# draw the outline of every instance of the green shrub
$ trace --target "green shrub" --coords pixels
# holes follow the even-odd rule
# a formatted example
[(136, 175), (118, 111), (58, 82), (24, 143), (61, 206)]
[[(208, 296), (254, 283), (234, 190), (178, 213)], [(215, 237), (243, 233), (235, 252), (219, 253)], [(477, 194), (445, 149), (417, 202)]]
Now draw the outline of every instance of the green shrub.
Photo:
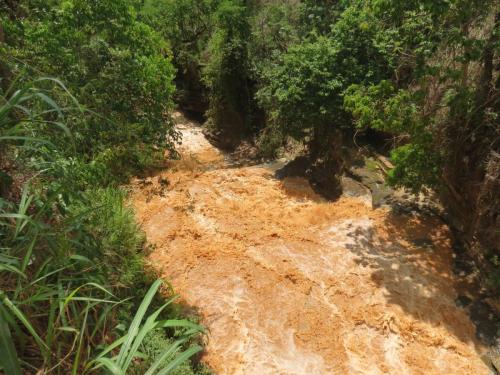
[[(23, 32), (23, 39), (19, 47), (12, 45), (17, 52), (17, 58), (21, 59), (28, 65), (26, 69), (61, 78), (83, 107), (91, 109), (75, 115), (68, 122), (75, 138), (77, 151), (90, 158), (102, 152), (120, 145), (122, 150), (137, 150), (139, 145), (173, 148), (178, 135), (174, 130), (169, 116), (173, 106), (174, 86), (172, 82), (175, 74), (167, 44), (152, 28), (139, 21), (131, 0), (105, 1), (71, 0), (57, 3), (52, 6), (32, 4), (25, 5), (25, 11), (31, 16), (19, 19)], [(123, 159), (122, 164), (126, 167), (134, 156), (123, 152), (115, 152), (114, 157)], [(62, 103), (68, 98), (54, 90), (52, 94)], [(20, 67), (15, 61), (11, 66), (14, 71)]]
[(382, 80), (378, 85), (365, 86), (361, 85), (353, 85), (346, 91), (344, 99), (344, 107), (353, 114), (357, 127), (361, 129), (371, 128), (400, 136), (402, 142), (392, 152), (391, 157), (395, 165), (394, 169), (389, 174), (388, 182), (397, 186), (404, 186), (416, 191), (420, 190), (423, 186), (432, 187), (437, 187), (439, 183), (439, 173), (442, 163), (442, 153), (434, 147), (432, 135), (429, 131), (428, 119), (422, 118), (422, 96), (420, 92), (416, 91), (412, 93), (406, 90), (396, 90), (392, 83)]
[[(350, 128), (352, 123), (350, 114), (345, 111), (343, 104), (344, 91), (352, 84), (373, 82), (390, 74), (390, 67), (388, 61), (374, 40), (377, 30), (374, 16), (356, 2), (341, 12), (329, 32), (322, 36), (312, 33), (299, 43), (290, 47), (282, 56), (263, 73), (263, 81), (257, 94), (257, 99), (266, 112), (269, 126), (274, 127), (278, 126), (285, 135), (289, 135), (298, 140), (316, 138), (315, 142), (324, 143), (328, 141), (330, 135), (335, 129)], [(304, 4), (303, 12), (313, 5)]]
[[(145, 273), (143, 265), (144, 236), (135, 222), (132, 211), (124, 205), (125, 193), (115, 187), (104, 187), (117, 182), (109, 166), (103, 161), (92, 162), (78, 153), (75, 147), (67, 147), (60, 138), (77, 142), (72, 136), (68, 121), (73, 117), (72, 111), (80, 112), (78, 107), (73, 109), (60, 107), (50, 96), (45, 84), (49, 81), (61, 90), (66, 90), (57, 80), (43, 80), (27, 83), (20, 79), (21, 88), (13, 87), (6, 95), (0, 96), (0, 161), (8, 166), (3, 178), (15, 191), (0, 191), (0, 241), (2, 245), (0, 256), (0, 340), (0, 368), (9, 374), (44, 372), (60, 374), (78, 374), (96, 371), (99, 364), (109, 364), (108, 354), (117, 350), (109, 342), (122, 333), (121, 327), (161, 328), (169, 332), (176, 326), (176, 341), (171, 354), (163, 359), (160, 368), (179, 365), (201, 349), (190, 344), (190, 339), (202, 330), (199, 326), (184, 320), (167, 321), (168, 310), (147, 315), (148, 306), (155, 307), (159, 302), (151, 303), (159, 285), (147, 292), (153, 278)], [(136, 346), (128, 344), (127, 361), (118, 363), (125, 370), (132, 359), (141, 356)], [(139, 306), (142, 313), (134, 317), (129, 313)], [(144, 294), (149, 298), (139, 304)], [(129, 338), (134, 330), (129, 328)], [(173, 357), (178, 350), (183, 353)], [(133, 341), (140, 343), (140, 336)]]
[(93, 261), (95, 266), (101, 268), (100, 272), (106, 275), (111, 285), (123, 286), (131, 288), (141, 284), (144, 273), (142, 250), (145, 244), (145, 238), (136, 223), (131, 209), (124, 206), (125, 193), (114, 188), (88, 190), (83, 195), (80, 201), (75, 202), (68, 211), (73, 217), (80, 217), (80, 224), (86, 232), (81, 234), (83, 240), (90, 243), (87, 249), (97, 249), (87, 254), (83, 248), (84, 255)]

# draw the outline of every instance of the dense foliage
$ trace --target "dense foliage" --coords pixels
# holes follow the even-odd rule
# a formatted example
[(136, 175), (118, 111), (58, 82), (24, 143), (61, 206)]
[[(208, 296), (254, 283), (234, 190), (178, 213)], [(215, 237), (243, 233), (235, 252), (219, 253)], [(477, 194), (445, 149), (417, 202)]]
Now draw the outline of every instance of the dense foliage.
[(87, 373), (108, 373), (191, 374), (195, 371), (186, 360), (202, 348), (193, 344), (194, 336), (202, 331), (201, 327), (179, 317), (176, 307), (158, 295), (159, 283), (144, 270), (145, 239), (134, 220), (133, 213), (124, 203), (126, 192), (118, 186), (132, 175), (159, 164), (166, 150), (172, 151), (177, 137), (169, 118), (173, 105), (175, 68), (171, 65), (170, 51), (165, 40), (137, 16), (137, 2), (126, 0), (100, 1), (69, 1), (9, 2), (0, 4), (0, 71), (0, 366), (6, 374), (37, 373), (80, 374)]
[(95, 158), (99, 154), (105, 163), (111, 167), (123, 170), (141, 170), (147, 160), (142, 160), (145, 154), (155, 154), (155, 148), (172, 146), (176, 137), (169, 122), (168, 113), (172, 106), (174, 68), (170, 62), (169, 50), (165, 41), (147, 25), (139, 21), (130, 1), (76, 1), (62, 2), (60, 6), (46, 4), (25, 6), (18, 5), (17, 15), (11, 15), (12, 20), (4, 26), (4, 35), (8, 46), (3, 55), (11, 61), (11, 75), (16, 75), (19, 71), (28, 70), (32, 74), (58, 77), (69, 88), (80, 104), (98, 114), (87, 111), (71, 119), (71, 130), (76, 140), (77, 151), (89, 158)]
[(208, 115), (214, 126), (219, 127), (235, 126), (241, 131), (245, 130), (245, 126), (250, 120), (250, 102), (251, 98), (249, 89), (248, 42), (250, 31), (246, 7), (240, 2), (223, 0), (214, 13), (214, 30), (207, 47), (207, 52), (209, 56), (207, 63), (203, 70), (203, 80), (208, 90), (210, 100)]
[(169, 44), (173, 57), (173, 61), (177, 69), (176, 82), (177, 90), (176, 100), (185, 107), (200, 111), (206, 110), (207, 105), (202, 93), (204, 88), (201, 82), (201, 74), (200, 67), (203, 63), (202, 55), (213, 31), (213, 14), (218, 4), (217, 0), (146, 0), (139, 13), (142, 19), (154, 28), (164, 39)]
[[(394, 136), (399, 149), (394, 152), (395, 171), (391, 175), (391, 182), (416, 189), (439, 186), (446, 157), (440, 144), (443, 129), (458, 116), (458, 111), (474, 113), (474, 119), (490, 124), (495, 121), (496, 111), (480, 107), (479, 91), (487, 91), (477, 82), (488, 50), (493, 58), (498, 50), (497, 29), (494, 25), (497, 5), (494, 1), (479, 2), (475, 0), (406, 2), (387, 0), (347, 1), (255, 1), (227, 1), (203, 2), (205, 14), (199, 18), (199, 6), (187, 6), (185, 2), (156, 2), (156, 9), (169, 9), (171, 14), (183, 14), (176, 20), (166, 16), (163, 28), (172, 30), (164, 34), (172, 45), (179, 46), (184, 35), (178, 30), (187, 30), (186, 34), (202, 35), (193, 46), (183, 45), (181, 54), (191, 56), (200, 73), (188, 79), (200, 79), (211, 107), (206, 114), (214, 126), (229, 127), (220, 117), (228, 116), (234, 127), (239, 127), (239, 118), (245, 118), (247, 126), (307, 140), (319, 128), (371, 128)], [(488, 84), (491, 89), (497, 76), (493, 70)], [(185, 71), (187, 63), (176, 60)], [(261, 111), (267, 120), (262, 122)], [(488, 101), (489, 109), (494, 102)]]

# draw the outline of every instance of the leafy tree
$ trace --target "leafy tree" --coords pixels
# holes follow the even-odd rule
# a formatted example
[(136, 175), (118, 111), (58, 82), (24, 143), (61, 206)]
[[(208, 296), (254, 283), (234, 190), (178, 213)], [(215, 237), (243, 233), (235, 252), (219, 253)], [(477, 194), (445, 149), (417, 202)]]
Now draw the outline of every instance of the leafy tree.
[(262, 71), (270, 64), (274, 63), (279, 60), (280, 56), (293, 44), (299, 42), (299, 36), (297, 30), (299, 23), (300, 12), (295, 5), (284, 1), (259, 4), (250, 8), (250, 14), (251, 38), (249, 42), (249, 53), (252, 64), (252, 69), (255, 75), (260, 76)]
[(236, 131), (243, 132), (248, 131), (251, 121), (251, 90), (249, 86), (250, 74), (248, 54), (248, 43), (250, 31), (247, 9), (240, 0), (223, 0), (214, 14), (214, 32), (208, 44), (207, 49), (208, 60), (203, 72), (203, 80), (209, 91), (209, 107), (208, 116), (213, 128), (224, 128), (233, 127)]
[[(90, 158), (114, 146), (112, 162), (140, 168), (140, 153), (155, 152), (151, 147), (172, 147), (177, 135), (170, 124), (169, 113), (172, 108), (174, 69), (170, 61), (168, 46), (150, 27), (139, 21), (133, 4), (130, 0), (107, 1), (92, 1), (70, 0), (52, 6), (31, 4), (25, 8), (29, 16), (18, 18), (23, 31), (22, 48), (18, 49), (17, 57), (39, 72), (61, 78), (74, 93), (80, 103), (100, 115), (89, 112), (72, 120), (72, 130), (77, 140), (76, 146)], [(21, 68), (18, 64), (13, 63), (13, 70)]]
[(260, 89), (257, 95), (260, 101), (269, 114), (271, 121), (279, 125), (284, 133), (298, 139), (303, 139), (309, 130), (314, 128), (317, 132), (333, 123), (340, 117), (337, 110), (342, 104), (340, 95), (345, 84), (340, 69), (334, 71), (328, 67), (338, 66), (338, 50), (332, 41), (321, 36), (316, 41), (299, 44), (290, 48), (283, 58), (282, 63), (268, 71), (266, 78), (267, 84)]
[(184, 107), (202, 112), (206, 110), (205, 88), (201, 81), (201, 69), (203, 62), (203, 54), (213, 31), (213, 15), (219, 2), (218, 0), (146, 0), (142, 8), (140, 14), (146, 23), (152, 26), (169, 43), (173, 56), (173, 63), (177, 69), (177, 73), (175, 81), (177, 86), (177, 101)]
[(300, 140), (306, 137), (312, 138), (316, 148), (321, 148), (329, 142), (329, 135), (336, 129), (351, 127), (351, 120), (343, 105), (343, 93), (352, 83), (373, 82), (390, 74), (390, 65), (384, 54), (374, 42), (376, 29), (367, 27), (374, 17), (362, 7), (354, 5), (342, 13), (337, 23), (332, 27), (330, 36), (310, 37), (304, 41), (289, 48), (279, 61), (264, 73), (264, 83), (256, 95), (267, 113), (271, 125), (279, 128), (284, 135), (289, 135)]
[(443, 180), (443, 173), (446, 168), (446, 161), (457, 148), (448, 141), (456, 137), (445, 133), (450, 130), (462, 132), (464, 122), (473, 127), (480, 127), (493, 121), (494, 112), (488, 111), (483, 105), (488, 94), (479, 99), (484, 86), (491, 87), (491, 83), (477, 84), (471, 80), (471, 64), (482, 62), (489, 47), (487, 38), (472, 32), (489, 18), (492, 33), (492, 3), (488, 2), (480, 4), (476, 1), (470, 0), (451, 2), (402, 2), (386, 0), (369, 3), (365, 6), (379, 18), (372, 27), (377, 29), (375, 43), (390, 60), (394, 70), (390, 81), (383, 81), (371, 86), (352, 86), (347, 92), (345, 106), (354, 115), (358, 127), (364, 128), (368, 127), (389, 132), (397, 137), (400, 147), (394, 151), (395, 168), (390, 182), (419, 190), (423, 186), (437, 187)]
[[(434, 147), (432, 134), (429, 130), (428, 119), (421, 117), (423, 102), (422, 97), (418, 93), (413, 93), (407, 90), (396, 90), (391, 82), (384, 80), (378, 84), (369, 86), (353, 85), (346, 90), (344, 104), (345, 108), (351, 112), (356, 120), (356, 126), (360, 129), (371, 128), (391, 134), (396, 134), (401, 145), (393, 150), (391, 156), (395, 166), (390, 172), (388, 181), (394, 185), (406, 186), (418, 192), (423, 186), (437, 187), (438, 182), (439, 168), (442, 167), (442, 153)], [(413, 143), (408, 143), (409, 139)]]
[(326, 35), (330, 34), (332, 26), (335, 24), (344, 6), (343, 1), (337, 0), (302, 0), (299, 5), (300, 11), (300, 22), (299, 27), (302, 35), (306, 36), (312, 32), (313, 33), (322, 35)]

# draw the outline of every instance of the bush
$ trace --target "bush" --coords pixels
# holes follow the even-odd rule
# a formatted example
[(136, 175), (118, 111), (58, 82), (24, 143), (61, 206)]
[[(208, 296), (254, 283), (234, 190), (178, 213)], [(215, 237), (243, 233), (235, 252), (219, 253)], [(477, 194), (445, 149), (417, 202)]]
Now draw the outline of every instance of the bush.
[[(175, 338), (166, 357), (149, 359), (151, 365), (159, 360), (160, 368), (179, 365), (201, 348), (190, 345), (194, 335), (202, 331), (200, 327), (186, 320), (166, 321), (169, 312), (163, 308), (148, 316), (148, 306), (156, 307), (153, 298), (160, 284), (156, 282), (148, 292), (153, 277), (145, 273), (143, 266), (144, 237), (134, 220), (132, 211), (124, 205), (125, 192), (106, 184), (116, 185), (110, 165), (98, 160), (89, 161), (78, 152), (69, 121), (81, 112), (79, 108), (61, 107), (49, 96), (52, 90), (60, 95), (67, 89), (58, 81), (50, 78), (29, 83), (20, 78), (16, 81), (21, 87), (14, 87), (5, 95), (0, 97), (0, 166), (3, 170), (2, 183), (8, 185), (8, 189), (0, 189), (0, 239), (2, 246), (0, 257), (0, 340), (2, 347), (0, 354), (0, 368), (9, 374), (48, 372), (61, 374), (93, 372), (115, 360), (107, 357), (119, 347), (126, 353), (127, 360), (117, 361), (124, 374), (133, 359), (139, 357), (138, 346), (142, 341), (142, 334), (134, 338), (135, 347), (125, 339), (110, 346), (110, 341), (124, 333), (122, 327), (130, 326), (127, 338), (153, 328), (176, 327)], [(129, 313), (137, 308), (142, 312), (134, 317)], [(48, 81), (55, 85), (50, 91)], [(143, 294), (148, 297), (141, 303)]]
[(420, 190), (423, 186), (432, 187), (437, 187), (439, 183), (439, 170), (442, 164), (442, 153), (434, 147), (432, 135), (429, 131), (428, 119), (422, 118), (422, 97), (421, 92), (416, 91), (412, 93), (407, 90), (396, 90), (392, 83), (388, 81), (382, 81), (377, 85), (373, 85), (366, 87), (362, 85), (353, 85), (346, 90), (344, 104), (346, 109), (352, 113), (356, 121), (356, 126), (361, 129), (371, 128), (391, 134), (398, 135), (400, 140), (398, 145), (390, 155), (396, 167), (390, 172), (388, 182), (396, 186), (404, 186), (416, 191)]
[(79, 200), (74, 202), (68, 209), (68, 215), (81, 218), (79, 224), (84, 232), (79, 234), (80, 238), (74, 238), (84, 246), (80, 253), (88, 257), (112, 285), (126, 287), (135, 287), (144, 283), (143, 250), (145, 243), (145, 238), (135, 221), (132, 210), (124, 206), (125, 193), (115, 188), (106, 188), (87, 190)]

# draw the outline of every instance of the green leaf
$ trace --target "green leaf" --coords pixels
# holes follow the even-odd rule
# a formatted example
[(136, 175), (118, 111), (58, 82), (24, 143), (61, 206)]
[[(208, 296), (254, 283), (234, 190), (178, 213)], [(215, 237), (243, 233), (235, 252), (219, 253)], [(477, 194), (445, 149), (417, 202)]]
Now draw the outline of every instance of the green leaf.
[(166, 320), (158, 322), (158, 327), (160, 328), (181, 327), (195, 329), (199, 331), (199, 332), (203, 332), (204, 328), (201, 326), (190, 321), (186, 320), (177, 320), (169, 319), (171, 320)]
[(50, 350), (45, 343), (37, 333), (36, 331), (24, 314), (15, 306), (3, 292), (0, 292), (1, 301), (23, 325), (31, 335), (34, 339), (42, 351), (47, 352)]
[(179, 349), (182, 344), (188, 340), (188, 338), (183, 338), (176, 341), (165, 350), (157, 357), (155, 361), (144, 375), (153, 375), (160, 365), (162, 365), (164, 361), (174, 354)]
[(191, 347), (182, 353), (173, 360), (167, 366), (157, 373), (157, 375), (166, 375), (170, 373), (182, 363), (191, 357), (195, 354), (201, 351), (202, 351), (202, 347), (198, 346), (200, 345), (196, 345), (192, 347)]
[(102, 365), (107, 369), (114, 375), (125, 375), (125, 373), (115, 362), (108, 358), (104, 357), (96, 359), (96, 362)]
[(48, 104), (48, 105), (54, 109), (58, 112), (59, 116), (62, 116), (62, 113), (60, 108), (54, 100), (48, 96), (43, 93), (38, 91), (38, 92), (35, 93), (34, 96), (38, 97)]
[(10, 332), (7, 322), (4, 318), (1, 309), (0, 312), (0, 348), (3, 348), (0, 351), (0, 364), (4, 371), (6, 375), (22, 375), (20, 365), (17, 354)]
[(4, 271), (8, 271), (9, 272), (14, 273), (20, 276), (24, 279), (26, 279), (26, 275), (18, 268), (14, 266), (7, 264), (0, 264), (0, 272)]
[(131, 362), (134, 357), (135, 357), (140, 345), (145, 337), (149, 332), (157, 327), (158, 323), (156, 320), (159, 315), (168, 304), (166, 303), (147, 318), (146, 321), (139, 331), (132, 344), (130, 350), (124, 363), (122, 367), (123, 368), (127, 369)]
[(117, 359), (117, 364), (121, 366), (126, 363), (127, 355), (139, 330), (139, 326), (151, 302), (162, 282), (161, 280), (156, 280), (150, 288), (146, 294), (131, 324), (127, 334), (127, 338), (121, 349)]

